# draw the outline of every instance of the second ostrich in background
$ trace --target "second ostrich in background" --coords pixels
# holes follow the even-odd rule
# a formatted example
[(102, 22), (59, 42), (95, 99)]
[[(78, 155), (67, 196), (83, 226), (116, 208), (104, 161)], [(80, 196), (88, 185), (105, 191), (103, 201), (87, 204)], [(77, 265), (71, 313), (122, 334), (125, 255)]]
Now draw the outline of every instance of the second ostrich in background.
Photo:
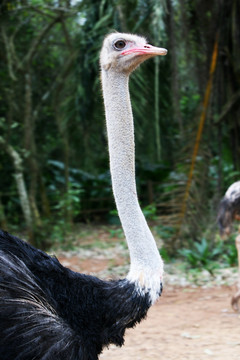
[[(232, 222), (235, 220), (240, 220), (240, 181), (234, 183), (229, 187), (220, 203), (218, 214), (218, 223), (220, 230), (221, 235), (228, 236), (231, 232)], [(232, 306), (235, 311), (240, 311), (239, 305), (240, 295), (240, 232), (236, 237), (235, 241), (238, 255), (238, 278), (237, 291), (233, 297), (231, 302)]]

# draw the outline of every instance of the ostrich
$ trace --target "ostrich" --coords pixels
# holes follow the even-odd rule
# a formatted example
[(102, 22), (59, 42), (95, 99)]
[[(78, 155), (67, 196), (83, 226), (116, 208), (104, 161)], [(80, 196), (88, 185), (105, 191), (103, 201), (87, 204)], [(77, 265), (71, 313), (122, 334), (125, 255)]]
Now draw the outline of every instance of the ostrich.
[(110, 167), (114, 197), (129, 249), (131, 262), (129, 272), (125, 279), (104, 281), (95, 277), (77, 273), (61, 265), (58, 260), (35, 248), (20, 239), (5, 232), (0, 233), (0, 360), (67, 360), (96, 360), (104, 347), (111, 343), (123, 346), (125, 329), (135, 325), (145, 318), (148, 310), (161, 294), (162, 289), (163, 263), (153, 237), (138, 203), (135, 180), (134, 153), (134, 135), (133, 120), (128, 87), (129, 74), (142, 62), (154, 56), (167, 54), (167, 50), (149, 45), (143, 37), (129, 34), (113, 33), (105, 38), (100, 56), (101, 76), (106, 118), (110, 159)]
[[(218, 222), (220, 230), (221, 235), (225, 236), (230, 234), (231, 230), (231, 225), (234, 220), (240, 220), (240, 181), (237, 181), (229, 187), (220, 203), (218, 214)], [(231, 303), (232, 306), (235, 311), (240, 311), (238, 303), (240, 299), (240, 228), (239, 233), (236, 237), (235, 241), (236, 243), (236, 247), (238, 255), (238, 274), (239, 272), (238, 278), (237, 291), (232, 298)]]

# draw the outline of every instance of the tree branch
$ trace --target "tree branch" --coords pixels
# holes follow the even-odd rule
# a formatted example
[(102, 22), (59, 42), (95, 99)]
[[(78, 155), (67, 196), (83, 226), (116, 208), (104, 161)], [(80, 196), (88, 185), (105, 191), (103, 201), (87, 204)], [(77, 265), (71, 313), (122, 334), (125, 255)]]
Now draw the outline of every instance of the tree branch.
[(31, 61), (34, 56), (36, 52), (38, 47), (44, 38), (45, 36), (55, 24), (55, 23), (59, 21), (59, 17), (55, 17), (51, 22), (46, 25), (34, 40), (31, 45), (30, 49), (20, 65), (19, 64), (19, 68), (23, 68), (25, 64), (31, 62)]
[(42, 15), (47, 16), (53, 19), (55, 18), (55, 16), (46, 12), (42, 11), (41, 9), (37, 7), (29, 6), (28, 9), (36, 12)]
[(223, 121), (225, 117), (236, 103), (240, 97), (240, 90), (235, 93), (234, 93), (230, 99), (223, 107), (223, 109), (221, 113), (218, 117), (214, 124), (215, 125), (219, 125), (219, 123)]
[(17, 81), (17, 79), (14, 73), (13, 67), (12, 56), (13, 55), (11, 51), (11, 47), (9, 46), (10, 42), (5, 31), (4, 25), (2, 23), (1, 28), (1, 30), (2, 36), (6, 51), (7, 59), (8, 70), (10, 78), (14, 81)]
[(70, 51), (72, 50), (72, 46), (71, 41), (68, 30), (67, 30), (64, 19), (62, 17), (60, 21), (61, 21), (62, 28), (66, 42), (67, 45)]
[(71, 55), (67, 60), (65, 64), (62, 68), (62, 71), (58, 73), (58, 74), (51, 86), (42, 96), (38, 104), (33, 112), (34, 119), (35, 118), (36, 118), (43, 103), (48, 99), (51, 94), (56, 88), (58, 89), (61, 87), (65, 80), (78, 53), (78, 51), (73, 52)]
[(80, 10), (78, 9), (74, 10), (65, 8), (63, 7), (53, 7), (45, 5), (43, 6), (33, 6), (29, 5), (31, 6), (25, 6), (19, 7), (8, 11), (15, 12), (20, 11), (31, 10), (35, 11), (40, 12), (45, 15), (50, 17), (54, 17), (55, 16), (44, 12), (44, 10), (48, 10), (53, 11), (56, 15), (56, 13), (63, 12), (67, 15), (76, 15), (76, 13)]
[(6, 142), (2, 136), (0, 136), (0, 145), (2, 145), (11, 158), (13, 162), (15, 170), (15, 174), (14, 174), (18, 191), (21, 205), (22, 209), (25, 219), (27, 225), (30, 232), (32, 232), (33, 226), (31, 210), (27, 192), (24, 179), (23, 172), (22, 164), (22, 160), (20, 156), (16, 150), (9, 144)]

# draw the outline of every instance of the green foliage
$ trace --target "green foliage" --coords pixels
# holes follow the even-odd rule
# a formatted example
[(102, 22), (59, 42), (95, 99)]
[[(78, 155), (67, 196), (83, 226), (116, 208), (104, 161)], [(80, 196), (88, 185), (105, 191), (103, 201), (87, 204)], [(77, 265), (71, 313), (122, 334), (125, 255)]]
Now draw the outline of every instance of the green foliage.
[[(6, 1), (0, 7), (0, 46), (2, 50), (0, 60), (0, 122), (1, 134), (23, 159), (22, 167), (28, 193), (33, 195), (42, 223), (47, 218), (47, 227), (56, 226), (54, 232), (57, 238), (64, 239), (64, 229), (73, 221), (98, 219), (105, 221), (107, 217), (111, 223), (120, 223), (116, 211), (107, 215), (114, 205), (111, 187), (103, 105), (99, 75), (99, 52), (104, 36), (111, 31), (135, 32), (147, 35), (149, 42), (169, 49), (168, 55), (160, 60), (146, 62), (131, 76), (130, 89), (135, 123), (136, 167), (138, 192), (146, 218), (155, 221), (159, 214), (165, 219), (164, 226), (158, 228), (158, 233), (167, 243), (167, 249), (190, 245), (192, 239), (201, 239), (206, 231), (213, 232), (218, 202), (230, 184), (240, 178), (239, 128), (239, 90), (240, 86), (239, 47), (235, 37), (239, 32), (239, 16), (240, 6), (238, 2), (207, 2), (200, 9), (197, 1), (152, 1), (134, 0), (127, 2), (122, 0), (78, 1), (33, 0), (30, 5), (27, 1)], [(211, 95), (211, 101), (196, 163), (190, 196), (180, 241), (176, 240), (177, 225), (181, 216), (182, 205), (203, 98), (208, 77), (212, 49), (217, 30), (217, 23), (220, 37), (218, 63)], [(0, 147), (0, 183), (2, 208), (8, 223), (18, 226), (24, 223), (16, 184), (14, 178), (14, 166), (4, 148)], [(234, 245), (224, 253), (230, 264), (235, 263)], [(200, 265), (208, 255), (194, 246), (194, 250), (202, 260), (190, 260)], [(230, 14), (225, 22), (219, 22), (221, 14)]]
[(120, 220), (118, 215), (118, 211), (115, 209), (114, 209), (110, 211), (108, 215), (108, 223), (114, 225), (120, 225)]
[(165, 247), (161, 247), (160, 252), (160, 254), (162, 258), (165, 262), (170, 262), (171, 258), (169, 254), (168, 253), (167, 249)]
[(201, 95), (188, 92), (187, 94), (183, 94), (180, 100), (180, 107), (182, 114), (186, 120), (191, 120), (194, 115), (196, 112), (196, 110), (199, 105), (200, 100), (200, 96)]
[[(68, 250), (73, 248), (71, 237), (72, 225), (73, 218), (79, 215), (79, 212), (81, 208), (81, 197), (83, 190), (80, 184), (76, 183), (69, 183), (68, 191), (63, 194), (60, 193), (60, 191), (56, 189), (54, 193), (55, 205), (53, 206), (54, 216), (50, 219), (44, 219), (44, 224), (46, 235), (42, 229), (41, 232), (48, 239), (46, 244), (42, 243), (43, 239), (39, 239), (38, 247), (45, 248), (50, 247), (51, 243), (60, 245), (64, 250)], [(51, 234), (49, 237), (49, 233)]]
[(235, 237), (233, 234), (231, 237), (226, 240), (223, 244), (223, 248), (222, 257), (223, 261), (228, 265), (226, 266), (237, 266), (238, 264), (238, 254), (235, 242)]
[(222, 252), (222, 246), (220, 245), (212, 247), (209, 242), (204, 238), (199, 242), (194, 242), (192, 248), (193, 249), (183, 249), (179, 250), (179, 254), (183, 256), (184, 258), (192, 268), (198, 268), (205, 269), (212, 273), (215, 268), (218, 267), (218, 264), (214, 262), (219, 256)]
[(157, 209), (155, 204), (150, 204), (142, 208), (143, 213), (146, 219), (149, 220), (156, 220), (157, 218)]
[(236, 266), (238, 261), (237, 251), (235, 243), (235, 238), (236, 237), (232, 236), (225, 241), (219, 240), (212, 244), (204, 238), (199, 242), (194, 242), (191, 249), (186, 249), (186, 248), (179, 250), (179, 254), (184, 257), (187, 262), (189, 267), (193, 269), (205, 269), (212, 274), (215, 269), (221, 266)]
[(174, 235), (175, 237), (176, 232), (176, 228), (172, 226), (168, 226), (163, 225), (159, 226), (156, 226), (155, 228), (157, 233), (159, 237), (165, 241), (166, 240), (171, 239)]
[(117, 237), (118, 239), (122, 239), (124, 238), (124, 234), (122, 228), (109, 228), (110, 237), (113, 238), (113, 237)]
[(76, 183), (69, 183), (69, 187), (67, 192), (60, 196), (60, 194), (56, 194), (58, 199), (59, 199), (57, 204), (55, 205), (54, 209), (57, 210), (57, 213), (60, 218), (63, 218), (65, 213), (71, 213), (72, 216), (75, 216), (79, 214), (81, 204), (80, 197), (80, 196), (83, 191), (80, 185)]
[(96, 240), (94, 241), (84, 245), (81, 245), (82, 248), (89, 249), (107, 249), (111, 247), (112, 247), (112, 243), (110, 242), (106, 242), (98, 240)]

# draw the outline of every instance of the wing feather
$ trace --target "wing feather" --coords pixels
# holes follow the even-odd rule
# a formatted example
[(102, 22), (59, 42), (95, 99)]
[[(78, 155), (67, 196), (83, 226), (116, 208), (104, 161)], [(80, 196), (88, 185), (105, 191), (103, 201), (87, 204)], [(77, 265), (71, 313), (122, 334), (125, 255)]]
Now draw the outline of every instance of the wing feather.
[(58, 315), (45, 298), (44, 293), (35, 280), (34, 276), (29, 270), (22, 260), (13, 255), (0, 251), (0, 320), (1, 326), (0, 335), (0, 356), (1, 360), (35, 360), (66, 359), (70, 360), (89, 359), (85, 353), (79, 337)]

